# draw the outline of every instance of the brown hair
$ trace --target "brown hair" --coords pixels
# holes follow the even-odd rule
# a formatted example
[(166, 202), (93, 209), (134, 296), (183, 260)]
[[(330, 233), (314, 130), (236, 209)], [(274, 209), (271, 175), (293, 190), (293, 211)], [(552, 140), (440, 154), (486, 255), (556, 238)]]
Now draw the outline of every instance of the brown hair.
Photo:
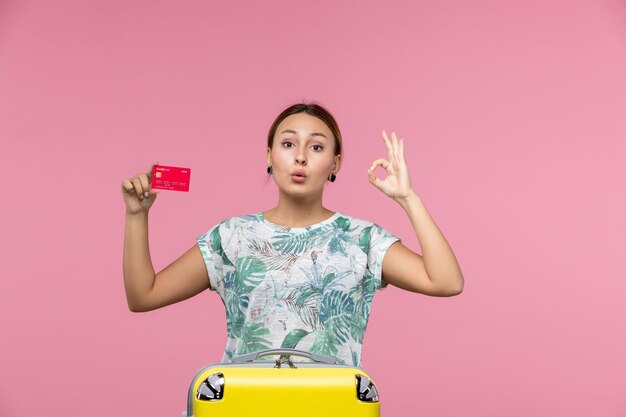
[(330, 112), (321, 105), (313, 102), (309, 103), (300, 103), (291, 105), (280, 113), (271, 126), (268, 135), (268, 139), (267, 146), (271, 149), (273, 145), (274, 137), (277, 127), (284, 119), (290, 115), (303, 112), (316, 117), (323, 121), (326, 124), (333, 134), (335, 141), (335, 146), (334, 155), (338, 155), (341, 154), (342, 148), (342, 139), (340, 130), (336, 121)]

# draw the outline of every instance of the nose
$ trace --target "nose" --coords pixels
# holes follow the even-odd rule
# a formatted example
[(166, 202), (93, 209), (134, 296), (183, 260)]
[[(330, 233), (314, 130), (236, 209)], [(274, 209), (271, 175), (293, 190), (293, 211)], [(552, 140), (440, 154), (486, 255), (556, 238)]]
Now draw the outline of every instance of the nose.
[(297, 163), (299, 164), (306, 165), (306, 159), (304, 153), (301, 151), (297, 153), (295, 158)]

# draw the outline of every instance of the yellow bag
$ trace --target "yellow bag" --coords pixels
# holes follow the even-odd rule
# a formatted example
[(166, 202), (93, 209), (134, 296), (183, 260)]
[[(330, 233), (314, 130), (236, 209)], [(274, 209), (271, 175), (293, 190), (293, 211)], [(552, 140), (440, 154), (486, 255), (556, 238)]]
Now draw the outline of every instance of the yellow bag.
[[(377, 389), (369, 375), (359, 368), (340, 364), (336, 358), (292, 349), (270, 349), (236, 357), (232, 363), (222, 363), (206, 366), (198, 372), (192, 381), (188, 395), (187, 411), (182, 413), (182, 417), (251, 417), (262, 416), (281, 417), (285, 416), (312, 417), (378, 417), (380, 413), (380, 404)], [(258, 357), (281, 354), (279, 359), (268, 361), (257, 361)], [(305, 357), (312, 361), (292, 361), (291, 356)]]

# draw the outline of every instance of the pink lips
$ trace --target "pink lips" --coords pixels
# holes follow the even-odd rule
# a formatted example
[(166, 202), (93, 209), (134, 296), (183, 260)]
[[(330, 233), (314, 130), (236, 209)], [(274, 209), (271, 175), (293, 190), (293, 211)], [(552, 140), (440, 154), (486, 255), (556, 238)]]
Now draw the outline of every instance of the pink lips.
[(291, 174), (291, 177), (294, 182), (304, 182), (306, 178), (304, 171), (296, 171)]

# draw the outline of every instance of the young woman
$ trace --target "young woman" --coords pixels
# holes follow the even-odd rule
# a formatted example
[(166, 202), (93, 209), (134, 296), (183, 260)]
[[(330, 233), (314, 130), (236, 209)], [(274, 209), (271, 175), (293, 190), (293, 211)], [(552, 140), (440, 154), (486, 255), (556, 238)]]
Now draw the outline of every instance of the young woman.
[[(291, 105), (279, 115), (270, 128), (267, 146), (267, 170), (279, 188), (278, 205), (268, 211), (225, 219), (197, 238), (195, 244), (177, 260), (155, 275), (148, 247), (148, 212), (159, 192), (150, 187), (152, 168), (122, 181), (122, 192), (126, 205), (126, 220), (123, 265), (125, 287), (129, 309), (136, 312), (153, 310), (191, 297), (207, 289), (217, 292), (225, 305), (228, 338), (222, 361), (230, 361), (234, 356), (270, 348), (294, 348), (337, 357), (344, 363), (360, 367), (362, 343), (374, 293), (390, 284), (404, 290), (434, 296), (452, 296), (462, 292), (464, 282), (461, 270), (450, 247), (412, 187), (404, 156), (404, 143), (393, 132), (390, 139), (383, 130), (382, 137), (389, 159), (376, 159), (368, 169), (369, 182), (402, 207), (408, 216), (423, 250), (422, 256), (405, 247), (398, 238), (374, 223), (329, 210), (323, 206), (323, 190), (327, 183), (336, 181), (342, 162), (342, 138), (335, 119), (323, 106), (313, 103)], [(377, 178), (374, 171), (379, 165), (389, 174), (384, 180)]]

